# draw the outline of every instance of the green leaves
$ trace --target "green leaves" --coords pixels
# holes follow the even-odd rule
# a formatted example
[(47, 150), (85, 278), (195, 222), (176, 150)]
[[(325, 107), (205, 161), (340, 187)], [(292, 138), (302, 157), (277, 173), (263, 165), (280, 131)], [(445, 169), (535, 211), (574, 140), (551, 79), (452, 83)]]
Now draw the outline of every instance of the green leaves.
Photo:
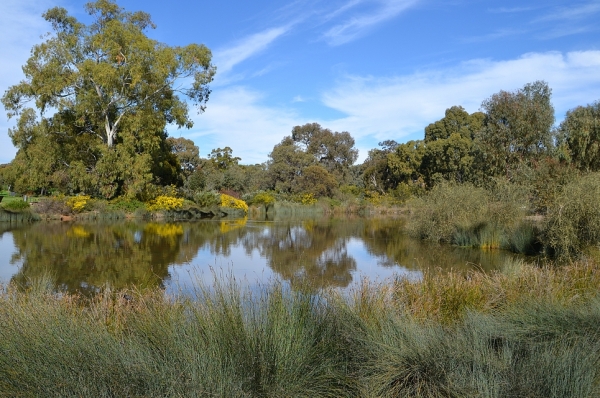
[[(10, 117), (20, 117), (16, 128), (11, 130), (11, 137), (26, 159), (36, 155), (35, 145), (41, 145), (43, 135), (59, 142), (59, 154), (50, 168), (53, 172), (61, 170), (68, 178), (62, 188), (74, 191), (84, 188), (78, 181), (96, 181), (96, 184), (85, 184), (92, 194), (111, 197), (118, 194), (141, 195), (148, 183), (171, 183), (177, 177), (170, 176), (174, 163), (169, 157), (170, 147), (165, 144), (166, 136), (165, 129), (168, 124), (175, 124), (179, 127), (191, 127), (193, 123), (188, 113), (187, 99), (193, 102), (200, 112), (204, 111), (210, 92), (208, 85), (213, 79), (215, 68), (211, 63), (211, 52), (204, 45), (194, 44), (183, 47), (172, 47), (149, 38), (145, 33), (146, 29), (154, 27), (149, 15), (143, 12), (127, 12), (111, 0), (100, 0), (86, 4), (86, 10), (94, 19), (90, 25), (81, 24), (63, 8), (53, 8), (44, 13), (44, 18), (51, 23), (54, 35), (34, 47), (30, 58), (24, 67), (25, 79), (20, 83), (9, 88), (1, 99)], [(40, 112), (39, 118), (24, 105), (33, 101)], [(124, 178), (131, 168), (141, 172), (138, 177)], [(102, 148), (116, 148), (117, 156), (103, 157), (110, 153)], [(38, 131), (36, 140), (31, 138), (33, 130)], [(81, 175), (82, 170), (91, 175), (89, 179)], [(45, 128), (36, 130), (36, 124)], [(108, 175), (103, 169), (112, 170)]]

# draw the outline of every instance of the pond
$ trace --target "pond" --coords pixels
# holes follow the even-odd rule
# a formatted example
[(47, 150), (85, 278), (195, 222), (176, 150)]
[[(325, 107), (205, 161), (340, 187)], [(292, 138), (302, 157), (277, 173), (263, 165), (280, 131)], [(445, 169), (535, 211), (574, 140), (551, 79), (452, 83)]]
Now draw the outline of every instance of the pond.
[(403, 220), (391, 218), (367, 218), (350, 216), (342, 218), (328, 217), (320, 218), (228, 219), (187, 222), (151, 222), (138, 220), (83, 222), (40, 222), (29, 224), (0, 223), (0, 284), (12, 281), (23, 284), (39, 275), (51, 275), (57, 289), (91, 295), (104, 285), (113, 288), (160, 286), (168, 292), (184, 292), (199, 282), (211, 284), (215, 276), (235, 279), (242, 284), (260, 284), (279, 279), (293, 284), (309, 282), (315, 289), (326, 287), (346, 289), (366, 278), (379, 281), (397, 276), (419, 278), (424, 270), (477, 270), (488, 271), (499, 268), (515, 255), (503, 251), (459, 248), (414, 240), (403, 233)]

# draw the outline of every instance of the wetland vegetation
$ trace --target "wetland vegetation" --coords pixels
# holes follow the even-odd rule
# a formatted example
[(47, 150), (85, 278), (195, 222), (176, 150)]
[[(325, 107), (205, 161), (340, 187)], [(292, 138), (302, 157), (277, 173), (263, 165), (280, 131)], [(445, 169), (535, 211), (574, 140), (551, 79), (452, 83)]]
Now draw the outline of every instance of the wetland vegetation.
[[(191, 139), (168, 137), (167, 126), (192, 127), (187, 101), (205, 110), (215, 69), (210, 50), (203, 45), (168, 46), (146, 36), (153, 22), (145, 12), (127, 12), (111, 0), (100, 0), (85, 5), (93, 23), (86, 25), (58, 6), (43, 14), (53, 31), (34, 47), (23, 71), (26, 78), (3, 93), (2, 104), (16, 124), (8, 133), (18, 152), (10, 164), (0, 165), (0, 243), (11, 252), (7, 264), (16, 264), (4, 281), (0, 292), (0, 396), (112, 396), (341, 397), (594, 397), (600, 395), (600, 265), (594, 253), (600, 243), (600, 102), (575, 107), (556, 125), (549, 84), (538, 80), (513, 91), (501, 91), (482, 101), (480, 111), (469, 114), (461, 105), (448, 107), (444, 117), (424, 127), (424, 139), (402, 143), (385, 139), (359, 165), (353, 135), (309, 123), (291, 128), (262, 164), (244, 165), (231, 147), (215, 148), (204, 159)], [(190, 285), (169, 284), (169, 278), (203, 251), (229, 259), (232, 253), (257, 254), (271, 274), (251, 287), (234, 273), (198, 278)], [(360, 247), (381, 270), (399, 271), (385, 282), (362, 280), (358, 272), (368, 256), (354, 257), (350, 249)], [(318, 214), (334, 218), (276, 222), (277, 217), (297, 217)], [(375, 214), (401, 214), (406, 221), (358, 217)], [(174, 218), (211, 218), (202, 222), (175, 222)], [(531, 261), (511, 256), (507, 252), (539, 256)], [(175, 81), (191, 83), (175, 89)]]

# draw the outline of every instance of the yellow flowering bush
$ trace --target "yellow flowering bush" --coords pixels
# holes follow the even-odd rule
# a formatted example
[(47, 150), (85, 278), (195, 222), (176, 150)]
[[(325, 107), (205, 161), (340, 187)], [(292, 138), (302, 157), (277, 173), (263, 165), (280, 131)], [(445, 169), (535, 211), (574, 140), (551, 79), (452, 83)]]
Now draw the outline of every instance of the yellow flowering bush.
[(248, 205), (244, 201), (225, 194), (221, 194), (221, 207), (243, 210), (246, 214), (248, 210)]
[(253, 197), (252, 202), (252, 203), (257, 204), (263, 204), (267, 206), (275, 202), (275, 198), (271, 193), (265, 192), (259, 192)]
[(70, 197), (66, 200), (66, 204), (72, 211), (77, 213), (83, 211), (88, 203), (89, 199), (90, 201), (90, 196), (86, 195), (80, 195), (78, 196)]
[(312, 205), (316, 203), (317, 201), (317, 200), (312, 193), (305, 193), (307, 194), (303, 194), (301, 198), (301, 203), (304, 205)]
[(161, 210), (173, 210), (177, 209), (182, 208), (184, 200), (183, 198), (178, 198), (171, 196), (161, 195), (156, 198), (146, 205), (148, 211), (153, 212)]

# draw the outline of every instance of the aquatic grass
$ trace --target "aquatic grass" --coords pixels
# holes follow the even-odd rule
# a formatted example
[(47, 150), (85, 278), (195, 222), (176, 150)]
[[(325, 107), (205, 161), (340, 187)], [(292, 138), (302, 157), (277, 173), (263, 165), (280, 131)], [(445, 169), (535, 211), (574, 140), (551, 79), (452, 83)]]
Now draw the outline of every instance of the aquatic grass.
[(410, 212), (407, 230), (412, 236), (426, 240), (449, 243), (464, 247), (476, 247), (484, 249), (504, 249), (515, 250), (520, 253), (534, 247), (535, 236), (522, 226), (527, 209), (522, 205), (525, 192), (511, 186), (499, 183), (491, 190), (475, 187), (469, 184), (460, 184), (442, 183), (434, 187), (429, 193), (408, 203)]
[(194, 296), (167, 296), (159, 289), (119, 291), (104, 289), (92, 298), (53, 292), (50, 274), (19, 288), (12, 284), (0, 290), (0, 396), (20, 397), (132, 396), (241, 397), (505, 397), (509, 396), (588, 397), (600, 395), (600, 296), (600, 267), (594, 261), (579, 261), (560, 268), (550, 264), (536, 267), (514, 260), (498, 273), (440, 274), (428, 273), (418, 280), (399, 279), (391, 283), (364, 282), (349, 292), (325, 291), (316, 295), (301, 286), (296, 291), (279, 281), (247, 289), (231, 277), (216, 276), (213, 285), (197, 285)]
[(460, 320), (468, 309), (484, 312), (488, 312), (516, 305), (523, 301), (535, 298), (543, 299), (549, 302), (560, 304), (590, 300), (597, 295), (600, 284), (600, 267), (593, 260), (584, 260), (561, 266), (552, 263), (536, 266), (526, 264), (521, 260), (507, 261), (502, 270), (489, 273), (475, 271), (467, 273), (452, 272), (446, 273), (431, 271), (425, 271), (421, 280), (415, 282), (404, 278), (397, 278), (393, 285), (394, 306), (415, 319), (428, 320), (435, 320), (442, 323), (451, 323)]

